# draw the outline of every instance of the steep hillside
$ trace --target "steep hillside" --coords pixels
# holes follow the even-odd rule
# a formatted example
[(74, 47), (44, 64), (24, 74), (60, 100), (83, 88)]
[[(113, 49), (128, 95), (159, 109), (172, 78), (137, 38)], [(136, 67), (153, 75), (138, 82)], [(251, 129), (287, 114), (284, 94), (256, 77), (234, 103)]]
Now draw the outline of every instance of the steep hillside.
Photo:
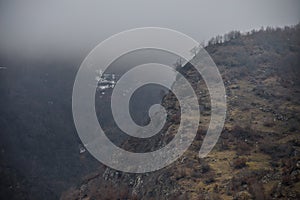
[[(198, 153), (209, 122), (210, 112), (209, 94), (203, 81), (190, 64), (179, 70), (189, 79), (199, 96), (199, 101), (203, 108), (199, 129), (195, 140), (189, 149), (178, 161), (163, 169), (152, 173), (140, 174), (131, 174), (119, 172), (105, 167), (83, 178), (82, 183), (76, 185), (64, 193), (60, 199), (203, 199), (300, 199), (300, 193), (300, 100), (300, 61), (300, 25), (293, 27), (287, 27), (283, 29), (274, 29), (270, 28), (241, 35), (237, 32), (233, 32), (224, 36), (224, 41), (219, 36), (211, 40), (206, 48), (217, 65), (222, 75), (226, 88), (228, 107), (226, 122), (220, 139), (212, 152), (204, 159), (198, 159)], [(179, 108), (174, 95), (170, 94), (164, 97), (163, 105), (169, 109), (169, 119), (165, 128), (175, 133), (178, 126), (179, 117), (177, 115)], [(166, 143), (174, 136), (165, 134), (162, 138), (155, 138), (149, 142), (147, 147), (136, 140), (129, 140), (123, 144), (123, 147), (133, 150), (150, 150), (161, 142)], [(191, 63), (197, 61), (197, 57)]]

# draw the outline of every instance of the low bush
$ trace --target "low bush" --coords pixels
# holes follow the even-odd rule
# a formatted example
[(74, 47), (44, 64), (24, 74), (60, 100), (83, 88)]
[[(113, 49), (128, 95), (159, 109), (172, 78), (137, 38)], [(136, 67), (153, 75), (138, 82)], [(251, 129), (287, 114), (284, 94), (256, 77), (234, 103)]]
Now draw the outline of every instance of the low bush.
[(238, 158), (236, 159), (235, 159), (233, 163), (233, 167), (236, 169), (240, 169), (246, 167), (247, 165), (246, 166), (247, 159), (245, 158)]

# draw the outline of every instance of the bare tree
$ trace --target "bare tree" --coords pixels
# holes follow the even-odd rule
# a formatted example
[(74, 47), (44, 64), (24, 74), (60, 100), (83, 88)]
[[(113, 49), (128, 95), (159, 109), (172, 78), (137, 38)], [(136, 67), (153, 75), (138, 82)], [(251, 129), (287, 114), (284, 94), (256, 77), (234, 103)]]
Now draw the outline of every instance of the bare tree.
[(200, 46), (196, 46), (189, 51), (192, 53), (195, 57), (201, 48)]
[(183, 68), (182, 64), (183, 66), (184, 58), (183, 60), (180, 56), (176, 61), (177, 62), (172, 65), (174, 65), (176, 70), (181, 68), (182, 66)]

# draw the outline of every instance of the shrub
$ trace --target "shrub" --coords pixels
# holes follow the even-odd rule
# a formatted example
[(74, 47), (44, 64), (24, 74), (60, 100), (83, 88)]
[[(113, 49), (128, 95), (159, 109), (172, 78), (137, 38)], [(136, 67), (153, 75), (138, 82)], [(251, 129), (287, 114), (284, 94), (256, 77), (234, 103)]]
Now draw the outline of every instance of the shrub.
[(206, 163), (205, 163), (201, 165), (201, 169), (202, 173), (205, 173), (210, 171), (210, 166)]
[(209, 178), (205, 180), (205, 184), (209, 185), (210, 184), (215, 182), (215, 181), (214, 177), (209, 177)]
[(260, 182), (256, 181), (251, 184), (250, 185), (250, 192), (253, 196), (255, 200), (256, 199), (262, 200), (266, 199), (264, 193), (264, 188), (262, 184)]
[(238, 143), (236, 147), (237, 155), (245, 155), (249, 154), (251, 150), (251, 146), (245, 142), (243, 141), (242, 141)]
[(235, 169), (239, 169), (243, 168), (247, 166), (246, 164), (247, 160), (246, 158), (237, 158), (235, 161), (234, 159), (233, 166)]

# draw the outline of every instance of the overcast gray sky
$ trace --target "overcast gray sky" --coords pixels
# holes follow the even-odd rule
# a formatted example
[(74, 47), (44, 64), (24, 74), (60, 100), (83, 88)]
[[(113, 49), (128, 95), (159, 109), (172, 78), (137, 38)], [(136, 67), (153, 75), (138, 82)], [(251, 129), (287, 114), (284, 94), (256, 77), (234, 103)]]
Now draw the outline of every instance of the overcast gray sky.
[(41, 1), (43, 0), (8, 0), (6, 1), (0, 1), (0, 50), (2, 54), (9, 55), (15, 52), (32, 55), (49, 54), (55, 52), (56, 54), (73, 55), (87, 53), (100, 42), (113, 34), (117, 33), (124, 30), (138, 27), (151, 26), (165, 27), (180, 31), (192, 37), (200, 42), (218, 34), (223, 34), (231, 30), (238, 30), (245, 31), (264, 26), (280, 26), (297, 24), (300, 20), (300, 0), (229, 0), (225, 1), (217, 0), (184, 0), (180, 1), (172, 0), (153, 0), (149, 1), (141, 0), (96, 0), (92, 1), (84, 0), (71, 0), (67, 1), (57, 0)]

